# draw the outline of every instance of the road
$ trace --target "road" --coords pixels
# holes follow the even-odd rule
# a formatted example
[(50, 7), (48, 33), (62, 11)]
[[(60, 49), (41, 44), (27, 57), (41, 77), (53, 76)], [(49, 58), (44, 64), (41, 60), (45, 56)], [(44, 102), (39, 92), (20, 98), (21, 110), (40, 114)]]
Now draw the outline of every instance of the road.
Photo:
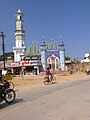
[(8, 105), (5, 103), (1, 103), (0, 106), (0, 120), (90, 120), (90, 78), (86, 79), (84, 79), (74, 80), (62, 83), (57, 83), (52, 85), (48, 85), (31, 89), (20, 90), (16, 92), (17, 94), (17, 98), (15, 101), (12, 105)]

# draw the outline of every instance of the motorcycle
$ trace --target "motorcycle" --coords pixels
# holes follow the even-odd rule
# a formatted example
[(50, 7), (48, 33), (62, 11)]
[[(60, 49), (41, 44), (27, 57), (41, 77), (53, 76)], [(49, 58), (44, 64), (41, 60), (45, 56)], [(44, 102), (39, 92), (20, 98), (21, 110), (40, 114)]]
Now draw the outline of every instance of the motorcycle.
[(14, 85), (13, 82), (6, 80), (5, 79), (3, 83), (7, 89), (8, 88), (14, 89)]
[(10, 84), (5, 82), (2, 84), (1, 82), (0, 87), (0, 103), (4, 101), (5, 99), (6, 103), (11, 103), (15, 100), (16, 96), (16, 94), (13, 88), (12, 90), (10, 87)]
[(54, 74), (51, 73), (49, 76), (45, 76), (44, 78), (44, 82), (42, 82), (46, 85), (50, 84), (54, 84), (56, 81), (56, 76), (55, 78)]

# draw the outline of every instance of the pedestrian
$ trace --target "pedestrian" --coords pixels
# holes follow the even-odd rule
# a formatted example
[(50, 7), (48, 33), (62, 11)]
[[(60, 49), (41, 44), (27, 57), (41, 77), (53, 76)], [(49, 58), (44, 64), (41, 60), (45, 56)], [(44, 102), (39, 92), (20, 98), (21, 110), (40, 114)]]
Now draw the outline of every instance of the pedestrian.
[(0, 73), (0, 83), (2, 83), (2, 73)]
[(22, 68), (21, 73), (20, 75), (22, 80), (24, 79), (23, 74), (23, 70)]

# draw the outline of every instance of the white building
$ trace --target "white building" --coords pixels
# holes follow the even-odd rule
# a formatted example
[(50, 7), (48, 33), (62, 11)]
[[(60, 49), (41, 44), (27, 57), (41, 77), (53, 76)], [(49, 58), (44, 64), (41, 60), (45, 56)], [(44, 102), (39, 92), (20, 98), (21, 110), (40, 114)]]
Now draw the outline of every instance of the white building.
[(85, 59), (81, 60), (81, 63), (88, 62), (90, 62), (90, 53), (85, 53), (84, 58)]
[(26, 48), (25, 47), (24, 40), (25, 42), (25, 31), (23, 29), (23, 14), (19, 8), (16, 14), (16, 24), (15, 37), (16, 41), (15, 42), (15, 47), (13, 47), (14, 57), (14, 62), (20, 62), (21, 60), (21, 56), (23, 56)]

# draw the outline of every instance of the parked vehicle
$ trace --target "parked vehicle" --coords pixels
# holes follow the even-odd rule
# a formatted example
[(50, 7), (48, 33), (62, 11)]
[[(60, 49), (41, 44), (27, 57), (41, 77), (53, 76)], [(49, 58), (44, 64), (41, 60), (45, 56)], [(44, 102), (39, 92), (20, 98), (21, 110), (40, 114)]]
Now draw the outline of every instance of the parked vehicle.
[(86, 72), (86, 75), (90, 75), (90, 69), (88, 69), (84, 72)]
[(51, 73), (49, 77), (45, 76), (44, 78), (44, 82), (42, 82), (46, 85), (50, 84), (54, 84), (56, 81), (56, 76), (55, 78), (54, 74)]

